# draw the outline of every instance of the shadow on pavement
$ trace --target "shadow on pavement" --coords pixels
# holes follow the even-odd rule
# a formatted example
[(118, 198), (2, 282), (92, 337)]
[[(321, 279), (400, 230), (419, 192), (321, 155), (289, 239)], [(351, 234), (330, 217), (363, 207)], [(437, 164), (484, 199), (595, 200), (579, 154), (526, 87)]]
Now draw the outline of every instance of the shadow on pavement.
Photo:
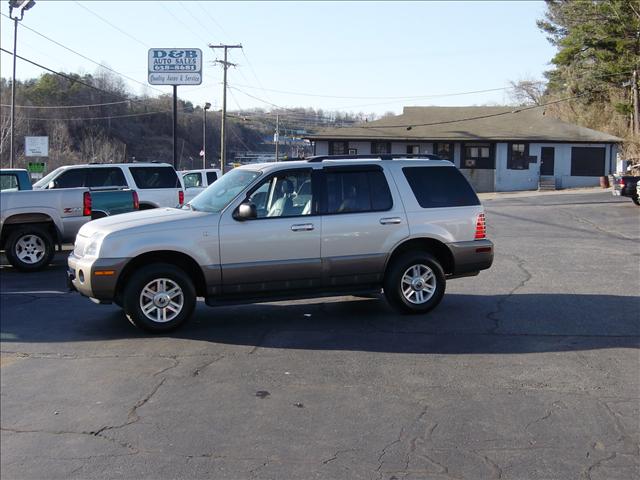
[(343, 350), (400, 353), (493, 353), (500, 354), (640, 347), (640, 299), (633, 297), (602, 295), (542, 294), (485, 295), (447, 294), (439, 307), (428, 315), (420, 316), (399, 315), (388, 306), (384, 300), (347, 297), (320, 301), (209, 308), (200, 302), (191, 321), (178, 330), (160, 337), (150, 335), (130, 325), (119, 308), (113, 305), (98, 306), (73, 294), (39, 296), (3, 294), (0, 326), (3, 342), (17, 342), (96, 342), (133, 338), (169, 338), (210, 342), (218, 344), (284, 349)]

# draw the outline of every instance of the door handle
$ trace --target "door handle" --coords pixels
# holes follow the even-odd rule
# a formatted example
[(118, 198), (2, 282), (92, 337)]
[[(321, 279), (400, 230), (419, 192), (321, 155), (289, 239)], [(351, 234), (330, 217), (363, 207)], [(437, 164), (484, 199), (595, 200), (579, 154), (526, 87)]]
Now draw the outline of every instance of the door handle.
[(305, 224), (295, 224), (291, 226), (291, 230), (295, 232), (300, 231), (309, 231), (314, 230), (314, 225), (312, 224), (309, 223)]
[(384, 225), (393, 224), (400, 224), (403, 220), (399, 217), (387, 217), (385, 218), (381, 218), (380, 220), (380, 224)]

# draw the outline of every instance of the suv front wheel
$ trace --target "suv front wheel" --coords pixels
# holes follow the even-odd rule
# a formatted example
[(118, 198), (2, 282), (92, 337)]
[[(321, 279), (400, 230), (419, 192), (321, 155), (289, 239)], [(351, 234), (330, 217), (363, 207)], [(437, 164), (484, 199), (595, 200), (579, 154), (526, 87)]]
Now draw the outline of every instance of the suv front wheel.
[(446, 286), (446, 280), (442, 267), (434, 257), (425, 252), (409, 252), (394, 260), (388, 269), (384, 281), (384, 292), (387, 299), (392, 306), (405, 313), (417, 314), (429, 312), (439, 304), (444, 294)]
[(136, 326), (153, 333), (160, 333), (172, 330), (180, 326), (191, 316), (196, 304), (196, 295), (193, 282), (185, 272), (174, 265), (159, 263), (143, 267), (129, 278), (123, 293), (123, 308), (128, 319)]

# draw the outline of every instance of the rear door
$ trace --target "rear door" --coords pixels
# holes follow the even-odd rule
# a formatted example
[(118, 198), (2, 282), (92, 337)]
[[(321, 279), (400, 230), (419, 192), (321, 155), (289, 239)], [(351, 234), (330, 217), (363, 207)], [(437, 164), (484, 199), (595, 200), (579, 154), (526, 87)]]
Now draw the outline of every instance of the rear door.
[(179, 205), (179, 192), (182, 191), (182, 185), (173, 167), (169, 166), (157, 165), (159, 166), (148, 166), (128, 167), (135, 183), (135, 187), (138, 193), (141, 207), (175, 207)]
[(409, 235), (407, 220), (399, 193), (391, 177), (378, 165), (366, 165), (362, 166), (324, 166), (322, 177), (322, 195), (320, 207), (322, 214), (322, 236), (321, 253), (323, 273), (323, 285), (330, 287), (336, 287), (344, 285), (366, 285), (379, 283), (382, 279), (387, 255), (397, 243)]

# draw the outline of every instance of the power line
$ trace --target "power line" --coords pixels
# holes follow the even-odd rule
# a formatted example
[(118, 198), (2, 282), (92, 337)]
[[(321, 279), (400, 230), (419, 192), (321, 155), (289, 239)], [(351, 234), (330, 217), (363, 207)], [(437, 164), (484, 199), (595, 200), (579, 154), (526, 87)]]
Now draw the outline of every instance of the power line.
[[(132, 99), (128, 98), (124, 95), (112, 92), (95, 86), (91, 84), (57, 71), (31, 60), (16, 54), (16, 58), (29, 63), (42, 69), (64, 78), (73, 83), (77, 83), (106, 94), (116, 97), (122, 98), (131, 103), (138, 103), (147, 106), (144, 101)], [(0, 51), (13, 56), (13, 53), (1, 47), (0, 46)]]
[(120, 28), (101, 16), (84, 5), (77, 1), (75, 1), (76, 4), (98, 18), (102, 21), (126, 36), (139, 43), (147, 48), (151, 48), (146, 43), (142, 41), (125, 31)]
[(392, 125), (376, 125), (364, 126), (356, 125), (351, 128), (370, 129), (397, 128), (405, 128), (410, 130), (415, 127), (440, 125), (464, 122), (507, 115), (516, 114), (525, 111), (544, 107), (550, 105), (559, 103), (579, 98), (594, 92), (586, 92), (581, 94), (549, 102), (543, 104), (526, 107), (517, 107), (512, 110), (496, 113), (463, 118), (454, 120), (450, 120), (418, 124)]
[(26, 120), (51, 121), (79, 121), (98, 120), (102, 120), (134, 117), (155, 115), (158, 114), (164, 114), (171, 113), (171, 111), (166, 110), (162, 111), (146, 112), (138, 113), (108, 116), (92, 117), (64, 118), (36, 117), (25, 117)]
[(441, 94), (422, 95), (410, 96), (348, 96), (328, 95), (308, 93), (287, 91), (281, 90), (258, 87), (247, 85), (241, 85), (235, 84), (238, 86), (255, 89), (261, 88), (261, 89), (273, 92), (293, 95), (324, 98), (345, 99), (392, 99), (396, 100), (409, 99), (434, 98), (466, 95), (499, 91), (512, 89), (514, 87), (502, 87), (489, 89)]
[[(63, 44), (45, 35), (38, 31), (23, 24), (22, 27), (59, 46), (71, 52), (92, 63), (97, 65), (102, 68), (118, 75), (131, 81), (161, 93), (165, 93), (160, 90), (154, 87), (150, 87), (147, 83), (141, 82), (133, 78), (119, 72), (113, 69), (112, 68), (94, 60)], [(7, 18), (11, 18), (3, 13), (1, 15)]]
[[(92, 104), (72, 105), (38, 106), (40, 105), (14, 105), (18, 108), (31, 109), (65, 109), (84, 108), (88, 108), (102, 106), (108, 106), (122, 104), (126, 104), (130, 103), (130, 100), (123, 100), (123, 101)], [(7, 104), (0, 104), (0, 106), (5, 107), (11, 107)]]
[(183, 22), (178, 16), (170, 11), (164, 4), (164, 2), (157, 2), (157, 4), (161, 6), (173, 19), (178, 21), (180, 23), (185, 27), (186, 27), (187, 31), (192, 33), (196, 35), (204, 44), (207, 44), (207, 40), (205, 39), (196, 32), (194, 31), (192, 27)]

